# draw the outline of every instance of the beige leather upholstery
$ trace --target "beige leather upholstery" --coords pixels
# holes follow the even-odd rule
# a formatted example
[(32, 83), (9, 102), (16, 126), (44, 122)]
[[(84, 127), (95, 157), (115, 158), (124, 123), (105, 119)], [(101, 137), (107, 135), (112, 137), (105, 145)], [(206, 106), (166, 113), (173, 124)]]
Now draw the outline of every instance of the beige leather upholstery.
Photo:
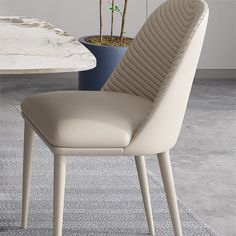
[(163, 3), (150, 17), (141, 29), (131, 45), (123, 59), (106, 84), (103, 89), (105, 91), (115, 91), (132, 94), (148, 98), (153, 102), (163, 86), (163, 82), (165, 82), (170, 71), (173, 70), (176, 65), (176, 57), (182, 57), (183, 51), (193, 34), (197, 29), (200, 22), (207, 12), (207, 7), (203, 2), (194, 0), (172, 0)]
[[(106, 147), (123, 148), (123, 155), (140, 155), (160, 153), (172, 148), (176, 142), (180, 131), (192, 83), (200, 55), (208, 19), (208, 8), (205, 2), (198, 0), (169, 0), (161, 5), (149, 18), (136, 37), (121, 62), (115, 70), (101, 92), (97, 93), (70, 92), (35, 95), (23, 102), (22, 110), (25, 115), (39, 131), (50, 144), (59, 147), (88, 148)], [(109, 91), (118, 95), (107, 93)]]
[(54, 154), (54, 205), (53, 236), (62, 236), (62, 230), (66, 164), (65, 156), (76, 155), (131, 155), (135, 156), (136, 163), (150, 235), (155, 235), (147, 178), (144, 155), (151, 154), (157, 154), (158, 158), (175, 236), (182, 236), (182, 232), (177, 203), (169, 152), (176, 142), (181, 128), (194, 76), (197, 66), (202, 46), (208, 19), (208, 6), (203, 0), (169, 0), (161, 5), (148, 19), (129, 48), (126, 54), (105, 85), (102, 92), (88, 92), (74, 91), (45, 93), (31, 96), (22, 102), (22, 113), (25, 121), (24, 161), (23, 182), (22, 227), (26, 228), (29, 202), (29, 190), (32, 166), (33, 129), (41, 137)]
[(53, 92), (34, 95), (29, 98), (24, 100), (22, 104), (22, 110), (24, 114), (50, 144), (57, 147), (72, 148), (109, 148), (126, 147), (129, 143), (133, 134), (146, 115), (151, 106), (151, 101), (137, 96), (111, 92), (91, 92), (63, 91), (61, 92)]
[(153, 106), (145, 120), (141, 123), (139, 128), (133, 137), (130, 144), (124, 151), (124, 155), (140, 155), (158, 153), (171, 149), (176, 143), (181, 127), (199, 58), (203, 42), (208, 19), (208, 7), (206, 3), (200, 0), (170, 0), (162, 4), (150, 17), (144, 25), (128, 50), (122, 61), (104, 87), (103, 91), (116, 91), (145, 97), (153, 101)]

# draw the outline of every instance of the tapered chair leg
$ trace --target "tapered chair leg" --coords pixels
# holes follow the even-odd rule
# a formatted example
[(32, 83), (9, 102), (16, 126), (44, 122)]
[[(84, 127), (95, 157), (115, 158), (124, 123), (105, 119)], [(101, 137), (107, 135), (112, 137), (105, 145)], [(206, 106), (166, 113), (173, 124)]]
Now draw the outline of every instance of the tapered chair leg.
[(173, 176), (171, 163), (170, 160), (169, 152), (165, 152), (157, 155), (158, 157), (159, 164), (162, 177), (166, 195), (168, 205), (170, 214), (171, 216), (172, 223), (175, 236), (182, 236), (182, 231), (177, 202), (176, 193), (175, 189)]
[(65, 182), (66, 170), (66, 161), (65, 157), (61, 156), (55, 156), (54, 159), (54, 184), (53, 203), (53, 236), (61, 236), (62, 234), (63, 215), (64, 203)]
[(23, 163), (23, 182), (22, 201), (22, 227), (24, 230), (27, 226), (28, 211), (29, 203), (30, 183), (31, 183), (32, 163), (32, 152), (34, 136), (34, 132), (33, 130), (27, 122), (25, 122), (24, 133), (24, 144)]
[(150, 234), (153, 235), (155, 235), (155, 230), (153, 220), (153, 218), (151, 204), (149, 191), (149, 187), (146, 169), (145, 159), (144, 156), (136, 156), (135, 159), (136, 166), (138, 174), (141, 190), (143, 199), (146, 216)]

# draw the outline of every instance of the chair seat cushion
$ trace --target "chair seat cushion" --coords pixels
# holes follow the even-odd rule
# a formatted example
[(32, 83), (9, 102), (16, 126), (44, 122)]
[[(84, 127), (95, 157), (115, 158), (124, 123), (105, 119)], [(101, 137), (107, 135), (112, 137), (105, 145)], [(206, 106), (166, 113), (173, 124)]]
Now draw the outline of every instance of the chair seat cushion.
[(130, 142), (133, 135), (137, 128), (145, 118), (152, 104), (149, 100), (138, 96), (112, 92), (82, 91), (62, 91), (58, 92), (50, 92), (33, 95), (23, 101), (21, 105), (23, 115), (26, 116), (33, 125), (50, 144), (57, 147), (70, 148), (122, 148), (127, 146)]

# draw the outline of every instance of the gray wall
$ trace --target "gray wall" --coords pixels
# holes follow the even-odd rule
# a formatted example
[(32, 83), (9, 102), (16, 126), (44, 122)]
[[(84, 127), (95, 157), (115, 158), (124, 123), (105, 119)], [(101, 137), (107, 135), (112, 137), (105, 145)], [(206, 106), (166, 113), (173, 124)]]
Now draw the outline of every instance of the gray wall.
[[(13, 0), (0, 0), (0, 15), (21, 15), (40, 18), (44, 19), (54, 24), (77, 37), (89, 34), (98, 34), (98, 0)], [(236, 0), (205, 0), (209, 3), (210, 9), (210, 20), (205, 42), (199, 66), (200, 69), (236, 69)], [(145, 19), (146, 13), (146, 0), (129, 0), (129, 9), (126, 29), (127, 35), (134, 36)], [(151, 13), (164, 0), (148, 0), (148, 12)], [(106, 33), (108, 33), (109, 19), (109, 15), (105, 14), (105, 19), (107, 28)], [(104, 0), (105, 9), (109, 9), (109, 5), (107, 0)], [(122, 2), (124, 0), (117, 0), (118, 2)], [(116, 21), (120, 21), (118, 17)], [(117, 31), (118, 33), (118, 27), (116, 27)]]

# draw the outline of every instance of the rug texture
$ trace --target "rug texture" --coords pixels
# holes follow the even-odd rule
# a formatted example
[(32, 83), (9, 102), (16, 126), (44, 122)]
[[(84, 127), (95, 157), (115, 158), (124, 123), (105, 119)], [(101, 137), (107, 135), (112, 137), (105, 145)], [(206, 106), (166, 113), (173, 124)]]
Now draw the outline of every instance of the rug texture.
[[(63, 236), (82, 235), (148, 235), (148, 229), (135, 166), (134, 159), (130, 157), (69, 157), (67, 164), (67, 172), (65, 198), (63, 232)], [(25, 231), (20, 228), (21, 208), (22, 170), (22, 140), (17, 140), (13, 139), (9, 140), (2, 139), (0, 142), (0, 236), (43, 236), (52, 235), (52, 197), (53, 161), (52, 154), (40, 140), (36, 140), (34, 151), (33, 170), (28, 223), (28, 227)], [(161, 236), (169, 236), (173, 235), (168, 209), (164, 192), (160, 184), (154, 177), (149, 174), (149, 179), (150, 191), (156, 231), (156, 235)], [(179, 201), (179, 206), (184, 236), (210, 236), (215, 235), (209, 227), (196, 217)]]

